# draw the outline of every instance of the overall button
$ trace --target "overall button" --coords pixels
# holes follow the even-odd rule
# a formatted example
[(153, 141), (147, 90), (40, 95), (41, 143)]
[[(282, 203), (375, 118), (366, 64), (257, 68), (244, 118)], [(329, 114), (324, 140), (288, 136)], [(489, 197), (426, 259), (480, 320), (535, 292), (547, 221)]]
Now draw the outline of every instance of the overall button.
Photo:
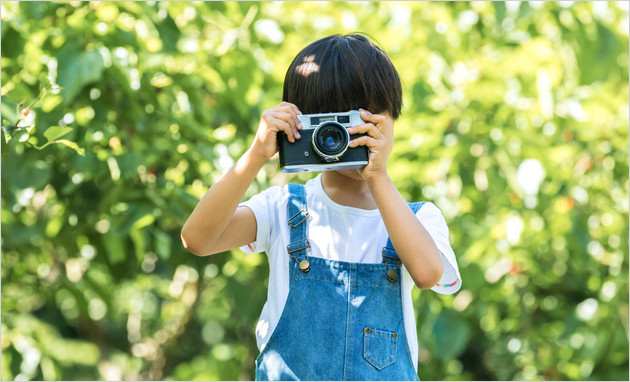
[(365, 333), (367, 334), (371, 333), (371, 329), (370, 327), (366, 327), (364, 330)]
[(391, 269), (387, 271), (387, 280), (391, 282), (392, 282), (396, 281), (397, 277), (397, 274), (395, 270)]
[(308, 260), (304, 260), (299, 263), (299, 267), (302, 272), (306, 273), (310, 271), (310, 264)]
[(398, 336), (398, 335), (395, 331), (392, 335), (392, 336), (395, 340)]

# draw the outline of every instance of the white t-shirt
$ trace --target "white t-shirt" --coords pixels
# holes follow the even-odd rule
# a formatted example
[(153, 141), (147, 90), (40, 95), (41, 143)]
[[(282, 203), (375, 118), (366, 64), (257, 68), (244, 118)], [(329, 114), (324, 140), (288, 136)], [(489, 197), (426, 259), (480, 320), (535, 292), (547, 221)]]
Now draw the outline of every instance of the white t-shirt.
[[(359, 263), (382, 263), (382, 249), (387, 243), (388, 234), (378, 209), (367, 210), (336, 204), (323, 190), (320, 173), (316, 178), (309, 180), (305, 185), (308, 212), (310, 216), (308, 227), (308, 235), (311, 248), (310, 256), (332, 260)], [(257, 232), (256, 241), (240, 248), (246, 253), (266, 252), (268, 256), (270, 270), (267, 301), (264, 306), (256, 328), (257, 345), (260, 351), (265, 347), (281, 316), (289, 291), (289, 263), (286, 247), (289, 242), (289, 226), (287, 222), (288, 187), (273, 186), (240, 205), (252, 209), (257, 222)], [(422, 224), (431, 236), (444, 258), (444, 272), (438, 285), (432, 288), (436, 293), (453, 294), (461, 288), (461, 280), (455, 256), (449, 242), (449, 231), (441, 212), (434, 204), (426, 202), (416, 214)], [(418, 346), (416, 324), (411, 293), (414, 283), (410, 275), (403, 265), (401, 271), (401, 296), (405, 330), (413, 362), (417, 370)]]

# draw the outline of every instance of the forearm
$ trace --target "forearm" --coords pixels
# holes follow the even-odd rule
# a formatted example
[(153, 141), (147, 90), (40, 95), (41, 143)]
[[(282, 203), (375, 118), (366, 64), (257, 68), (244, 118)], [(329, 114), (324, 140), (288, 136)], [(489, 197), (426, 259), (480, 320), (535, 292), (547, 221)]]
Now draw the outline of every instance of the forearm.
[(187, 220), (182, 229), (181, 237), (188, 250), (195, 253), (207, 251), (217, 240), (225, 229), (248, 188), (266, 160), (262, 156), (254, 154), (250, 149), (233, 165), (231, 169), (218, 180), (203, 196)]
[(368, 180), (368, 185), (382, 217), (390, 237), (398, 255), (418, 287), (424, 289), (432, 287), (440, 280), (444, 267), (442, 258), (433, 240), (396, 188), (388, 176), (385, 174)]

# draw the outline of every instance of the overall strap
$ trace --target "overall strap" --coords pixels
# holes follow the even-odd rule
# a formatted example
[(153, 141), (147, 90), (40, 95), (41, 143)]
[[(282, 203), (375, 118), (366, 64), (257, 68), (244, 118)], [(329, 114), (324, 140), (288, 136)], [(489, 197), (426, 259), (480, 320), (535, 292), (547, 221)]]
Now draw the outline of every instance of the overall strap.
[(290, 243), (287, 247), (288, 254), (299, 264), (300, 270), (306, 273), (310, 270), (310, 265), (307, 260), (310, 249), (310, 244), (308, 240), (308, 222), (309, 214), (307, 210), (305, 186), (299, 184), (288, 183), (288, 186), (290, 195), (288, 203), (287, 215), (290, 228)]
[[(400, 260), (398, 255), (394, 248), (393, 244), (390, 237), (388, 236), (387, 242), (386, 246), (382, 250), (383, 263), (385, 263), (388, 269), (387, 278), (392, 282), (396, 280), (396, 273), (391, 271), (399, 266)], [(418, 202), (408, 203), (409, 207), (410, 207), (414, 214), (416, 214), (425, 202)]]

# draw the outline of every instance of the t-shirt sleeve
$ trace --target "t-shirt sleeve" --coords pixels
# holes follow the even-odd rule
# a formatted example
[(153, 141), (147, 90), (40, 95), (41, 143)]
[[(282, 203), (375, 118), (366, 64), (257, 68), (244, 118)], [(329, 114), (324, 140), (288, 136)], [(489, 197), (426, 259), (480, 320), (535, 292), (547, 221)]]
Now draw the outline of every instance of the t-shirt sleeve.
[(272, 234), (273, 227), (277, 227), (278, 213), (278, 203), (282, 200), (283, 190), (280, 186), (272, 186), (266, 190), (252, 197), (247, 201), (239, 204), (239, 208), (245, 207), (250, 209), (253, 213), (255, 217), (257, 225), (256, 241), (239, 248), (243, 251), (248, 254), (263, 252), (269, 253), (270, 238)]
[(439, 283), (430, 289), (442, 294), (451, 294), (457, 292), (461, 287), (462, 282), (456, 258), (449, 241), (449, 230), (445, 220), (439, 208), (432, 203), (426, 202), (417, 213), (419, 219), (434, 241), (444, 260), (444, 271)]

